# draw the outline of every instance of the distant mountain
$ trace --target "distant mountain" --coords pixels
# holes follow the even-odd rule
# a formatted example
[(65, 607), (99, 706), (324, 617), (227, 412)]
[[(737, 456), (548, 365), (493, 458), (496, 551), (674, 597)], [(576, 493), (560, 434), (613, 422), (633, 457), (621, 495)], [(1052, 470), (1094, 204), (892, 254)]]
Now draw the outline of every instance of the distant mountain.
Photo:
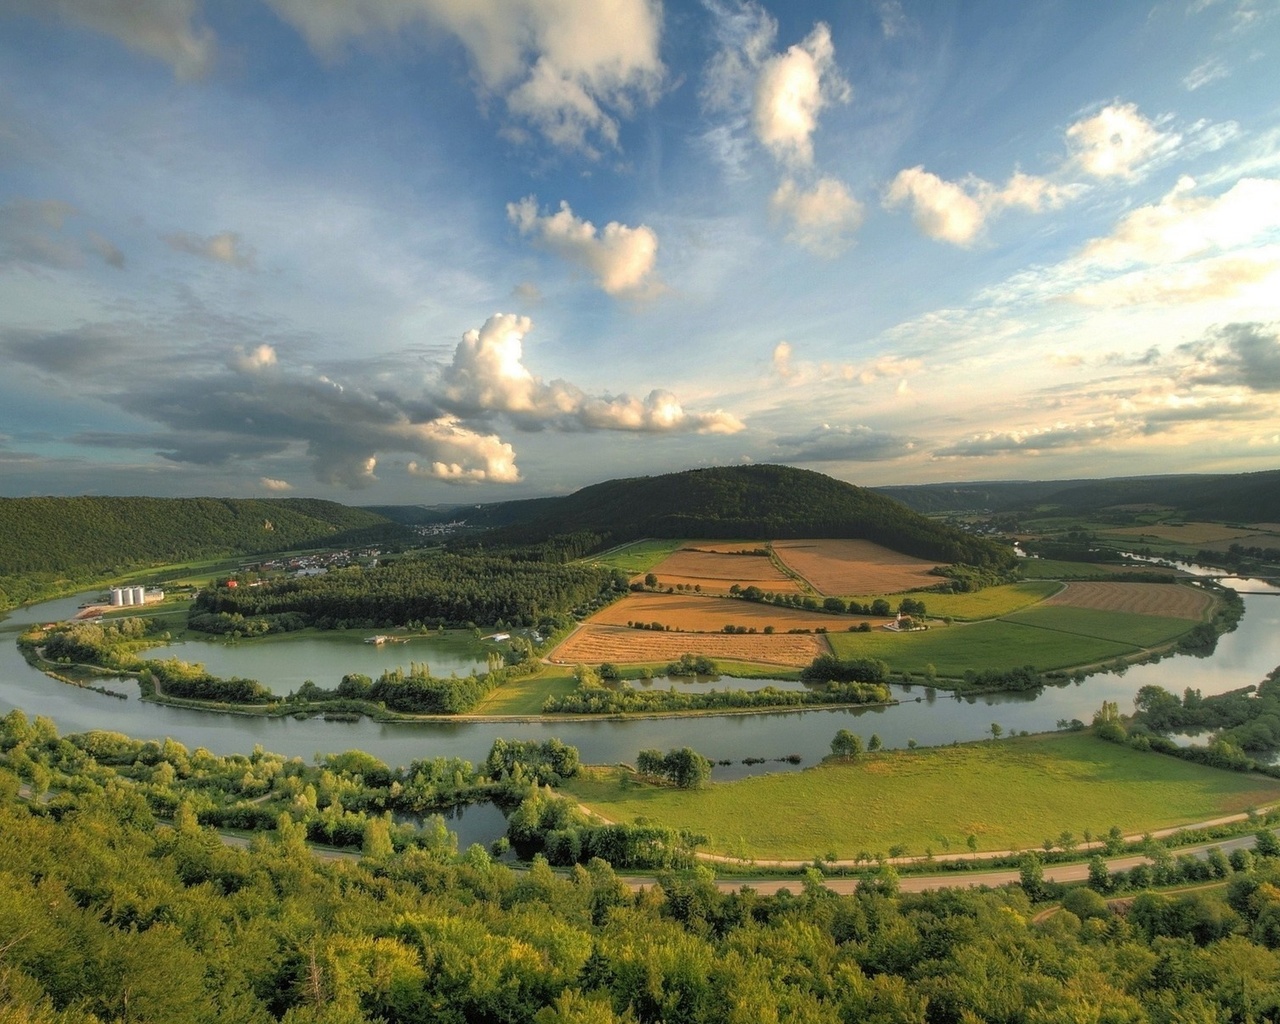
[(533, 543), (568, 534), (590, 534), (594, 548), (644, 537), (671, 537), (736, 539), (853, 538), (872, 540), (904, 553), (940, 561), (981, 565), (1011, 562), (1013, 555), (1001, 546), (925, 518), (896, 500), (815, 472), (776, 465), (754, 465), (693, 470), (657, 476), (614, 480), (588, 487), (566, 496), (485, 505), (466, 513), (468, 527), (495, 527), (492, 539), (500, 543)]
[(75, 578), (98, 577), (133, 567), (236, 554), (258, 554), (313, 546), (363, 542), (405, 530), (385, 517), (332, 502), (315, 499), (244, 499), (113, 497), (0, 498), (0, 577), (31, 573), (53, 573)]
[(1096, 512), (1123, 506), (1155, 505), (1173, 509), (1193, 518), (1232, 522), (1280, 522), (1280, 470), (1243, 474), (1209, 474), (1057, 481), (1008, 481), (880, 487), (877, 491), (924, 513), (984, 509), (996, 512), (1019, 512), (1048, 506), (1068, 514)]

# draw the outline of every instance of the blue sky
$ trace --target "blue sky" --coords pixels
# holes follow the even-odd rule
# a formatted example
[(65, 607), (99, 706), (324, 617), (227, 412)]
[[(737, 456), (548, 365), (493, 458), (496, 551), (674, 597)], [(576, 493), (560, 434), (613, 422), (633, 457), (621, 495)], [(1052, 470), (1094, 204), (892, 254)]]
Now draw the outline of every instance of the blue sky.
[(353, 503), (487, 501), (569, 491), (601, 479), (742, 462), (790, 462), (861, 484), (1258, 470), (1278, 465), (1280, 428), (1280, 9), (1271, 0), (1186, 0), (1112, 4), (876, 1), (777, 4), (612, 0), (0, 0), (0, 494), (315, 495)]

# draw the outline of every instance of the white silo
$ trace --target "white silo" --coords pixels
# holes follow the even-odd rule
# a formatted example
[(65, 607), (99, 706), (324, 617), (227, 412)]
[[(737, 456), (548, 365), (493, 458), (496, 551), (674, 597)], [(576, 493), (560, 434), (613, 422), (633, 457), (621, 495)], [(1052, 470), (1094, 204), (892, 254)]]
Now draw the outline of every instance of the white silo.
[(134, 599), (132, 603), (136, 605), (144, 605), (146, 602), (145, 586), (135, 586), (132, 589)]
[(124, 605), (124, 597), (122, 588), (113, 586), (110, 590), (110, 602), (113, 607), (118, 607)]
[(125, 606), (130, 606), (134, 605), (134, 591), (132, 587), (127, 587), (122, 589), (122, 604)]

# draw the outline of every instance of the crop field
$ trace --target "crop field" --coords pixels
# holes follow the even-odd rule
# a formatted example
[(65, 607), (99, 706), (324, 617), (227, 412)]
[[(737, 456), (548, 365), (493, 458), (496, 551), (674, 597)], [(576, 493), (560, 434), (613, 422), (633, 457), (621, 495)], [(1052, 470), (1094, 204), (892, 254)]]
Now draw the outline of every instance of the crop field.
[(718, 661), (725, 660), (743, 661), (792, 667), (804, 667), (820, 655), (830, 653), (822, 634), (741, 634), (664, 632), (632, 629), (589, 622), (576, 631), (550, 655), (552, 661), (563, 664), (615, 662), (619, 664), (662, 663), (677, 660), (685, 653), (707, 656)]
[(640, 784), (623, 787), (617, 769), (598, 769), (565, 783), (566, 791), (611, 821), (630, 822), (643, 815), (653, 823), (708, 835), (707, 852), (755, 858), (810, 859), (831, 854), (850, 861), (862, 853), (874, 855), (901, 844), (909, 855), (964, 850), (971, 834), (981, 850), (1034, 849), (1068, 829), (1079, 842), (1086, 828), (1097, 837), (1116, 824), (1125, 834), (1137, 834), (1262, 807), (1280, 799), (1280, 782), (1201, 766), (1100, 741), (1090, 735), (1060, 733), (957, 746), (866, 754), (851, 762), (829, 762), (803, 771), (764, 775), (692, 791)]
[(940, 583), (939, 577), (930, 575), (930, 570), (939, 564), (898, 553), (873, 542), (863, 540), (830, 539), (826, 540), (791, 540), (774, 542), (774, 551), (786, 566), (805, 580), (822, 595), (842, 596), (901, 592)]
[(864, 603), (883, 597), (895, 609), (905, 596), (924, 601), (929, 617), (939, 618), (946, 616), (965, 621), (973, 621), (1000, 617), (1033, 605), (1061, 589), (1061, 584), (1055, 581), (1039, 580), (984, 588), (980, 591), (960, 594), (921, 592), (906, 594), (878, 594), (857, 598)]
[[(978, 671), (989, 668), (1003, 671), (1031, 664), (1041, 672), (1106, 661), (1136, 652), (1138, 645), (1047, 629), (1031, 629), (1024, 625), (1000, 619), (975, 623), (935, 626), (926, 632), (897, 634), (885, 631), (866, 633), (829, 633), (827, 639), (835, 653), (842, 658), (880, 658), (895, 670), (920, 674), (931, 664), (941, 677), (961, 677), (969, 668)], [(1032, 616), (1037, 609), (1030, 609), (1022, 615)]]
[(891, 619), (857, 615), (839, 615), (789, 608), (732, 598), (685, 594), (632, 593), (595, 613), (587, 621), (591, 624), (626, 626), (630, 622), (648, 623), (657, 622), (675, 631), (692, 632), (721, 632), (726, 625), (753, 627), (760, 633), (767, 626), (773, 626), (775, 631), (784, 633), (792, 629), (825, 629), (829, 631), (847, 630), (865, 620), (877, 627)]
[(699, 586), (703, 592), (724, 594), (735, 584), (743, 587), (756, 586), (767, 592), (784, 593), (800, 593), (802, 588), (781, 570), (766, 556), (743, 554), (739, 552), (765, 548), (764, 542), (744, 542), (740, 544), (697, 544), (693, 547), (684, 547), (673, 552), (650, 570), (658, 577), (662, 588), (682, 584), (688, 587)]
[(1198, 621), (1205, 619), (1214, 599), (1209, 593), (1197, 587), (1160, 583), (1092, 582), (1075, 582), (1069, 584), (1060, 592), (1046, 599), (1043, 606), (1060, 606), (1168, 617)]
[(1180, 636), (1191, 628), (1193, 622), (1182, 618), (1107, 611), (1097, 609), (1060, 606), (1049, 607), (1041, 606), (1006, 617), (1002, 622), (1032, 629), (1043, 634), (1060, 633), (1091, 639), (1109, 640), (1139, 648), (1154, 647)]

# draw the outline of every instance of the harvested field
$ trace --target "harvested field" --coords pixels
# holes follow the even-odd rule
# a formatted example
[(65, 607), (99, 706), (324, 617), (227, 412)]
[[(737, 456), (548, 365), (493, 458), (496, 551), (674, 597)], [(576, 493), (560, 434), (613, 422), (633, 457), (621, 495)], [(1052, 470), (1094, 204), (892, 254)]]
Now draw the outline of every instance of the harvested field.
[(729, 544), (721, 543), (698, 544), (675, 551), (651, 570), (658, 576), (662, 588), (682, 584), (687, 587), (700, 586), (703, 592), (724, 594), (734, 583), (742, 587), (756, 586), (767, 592), (784, 593), (800, 593), (801, 587), (774, 565), (768, 556), (744, 555), (739, 552), (765, 548), (765, 542), (738, 542)]
[(784, 563), (823, 595), (841, 596), (895, 593), (936, 585), (942, 580), (929, 573), (938, 563), (900, 554), (873, 542), (863, 540), (781, 540), (773, 544), (774, 551)]
[(1214, 599), (1208, 592), (1189, 586), (1159, 583), (1099, 582), (1071, 582), (1059, 593), (1044, 600), (1043, 606), (1062, 606), (1185, 619), (1198, 621), (1204, 618)]
[(550, 655), (551, 661), (564, 664), (612, 662), (622, 664), (668, 662), (676, 660), (686, 653), (724, 660), (742, 661), (791, 667), (807, 667), (817, 656), (831, 653), (822, 635), (809, 634), (746, 634), (659, 632), (588, 623), (574, 633)]
[(869, 620), (875, 628), (891, 619), (857, 615), (839, 615), (779, 607), (740, 599), (680, 594), (636, 594), (629, 595), (596, 613), (587, 621), (591, 624), (625, 626), (632, 621), (645, 623), (658, 622), (674, 631), (714, 633), (721, 632), (726, 625), (754, 627), (759, 631), (770, 625), (780, 634), (792, 629), (826, 629), (832, 632), (843, 631)]

